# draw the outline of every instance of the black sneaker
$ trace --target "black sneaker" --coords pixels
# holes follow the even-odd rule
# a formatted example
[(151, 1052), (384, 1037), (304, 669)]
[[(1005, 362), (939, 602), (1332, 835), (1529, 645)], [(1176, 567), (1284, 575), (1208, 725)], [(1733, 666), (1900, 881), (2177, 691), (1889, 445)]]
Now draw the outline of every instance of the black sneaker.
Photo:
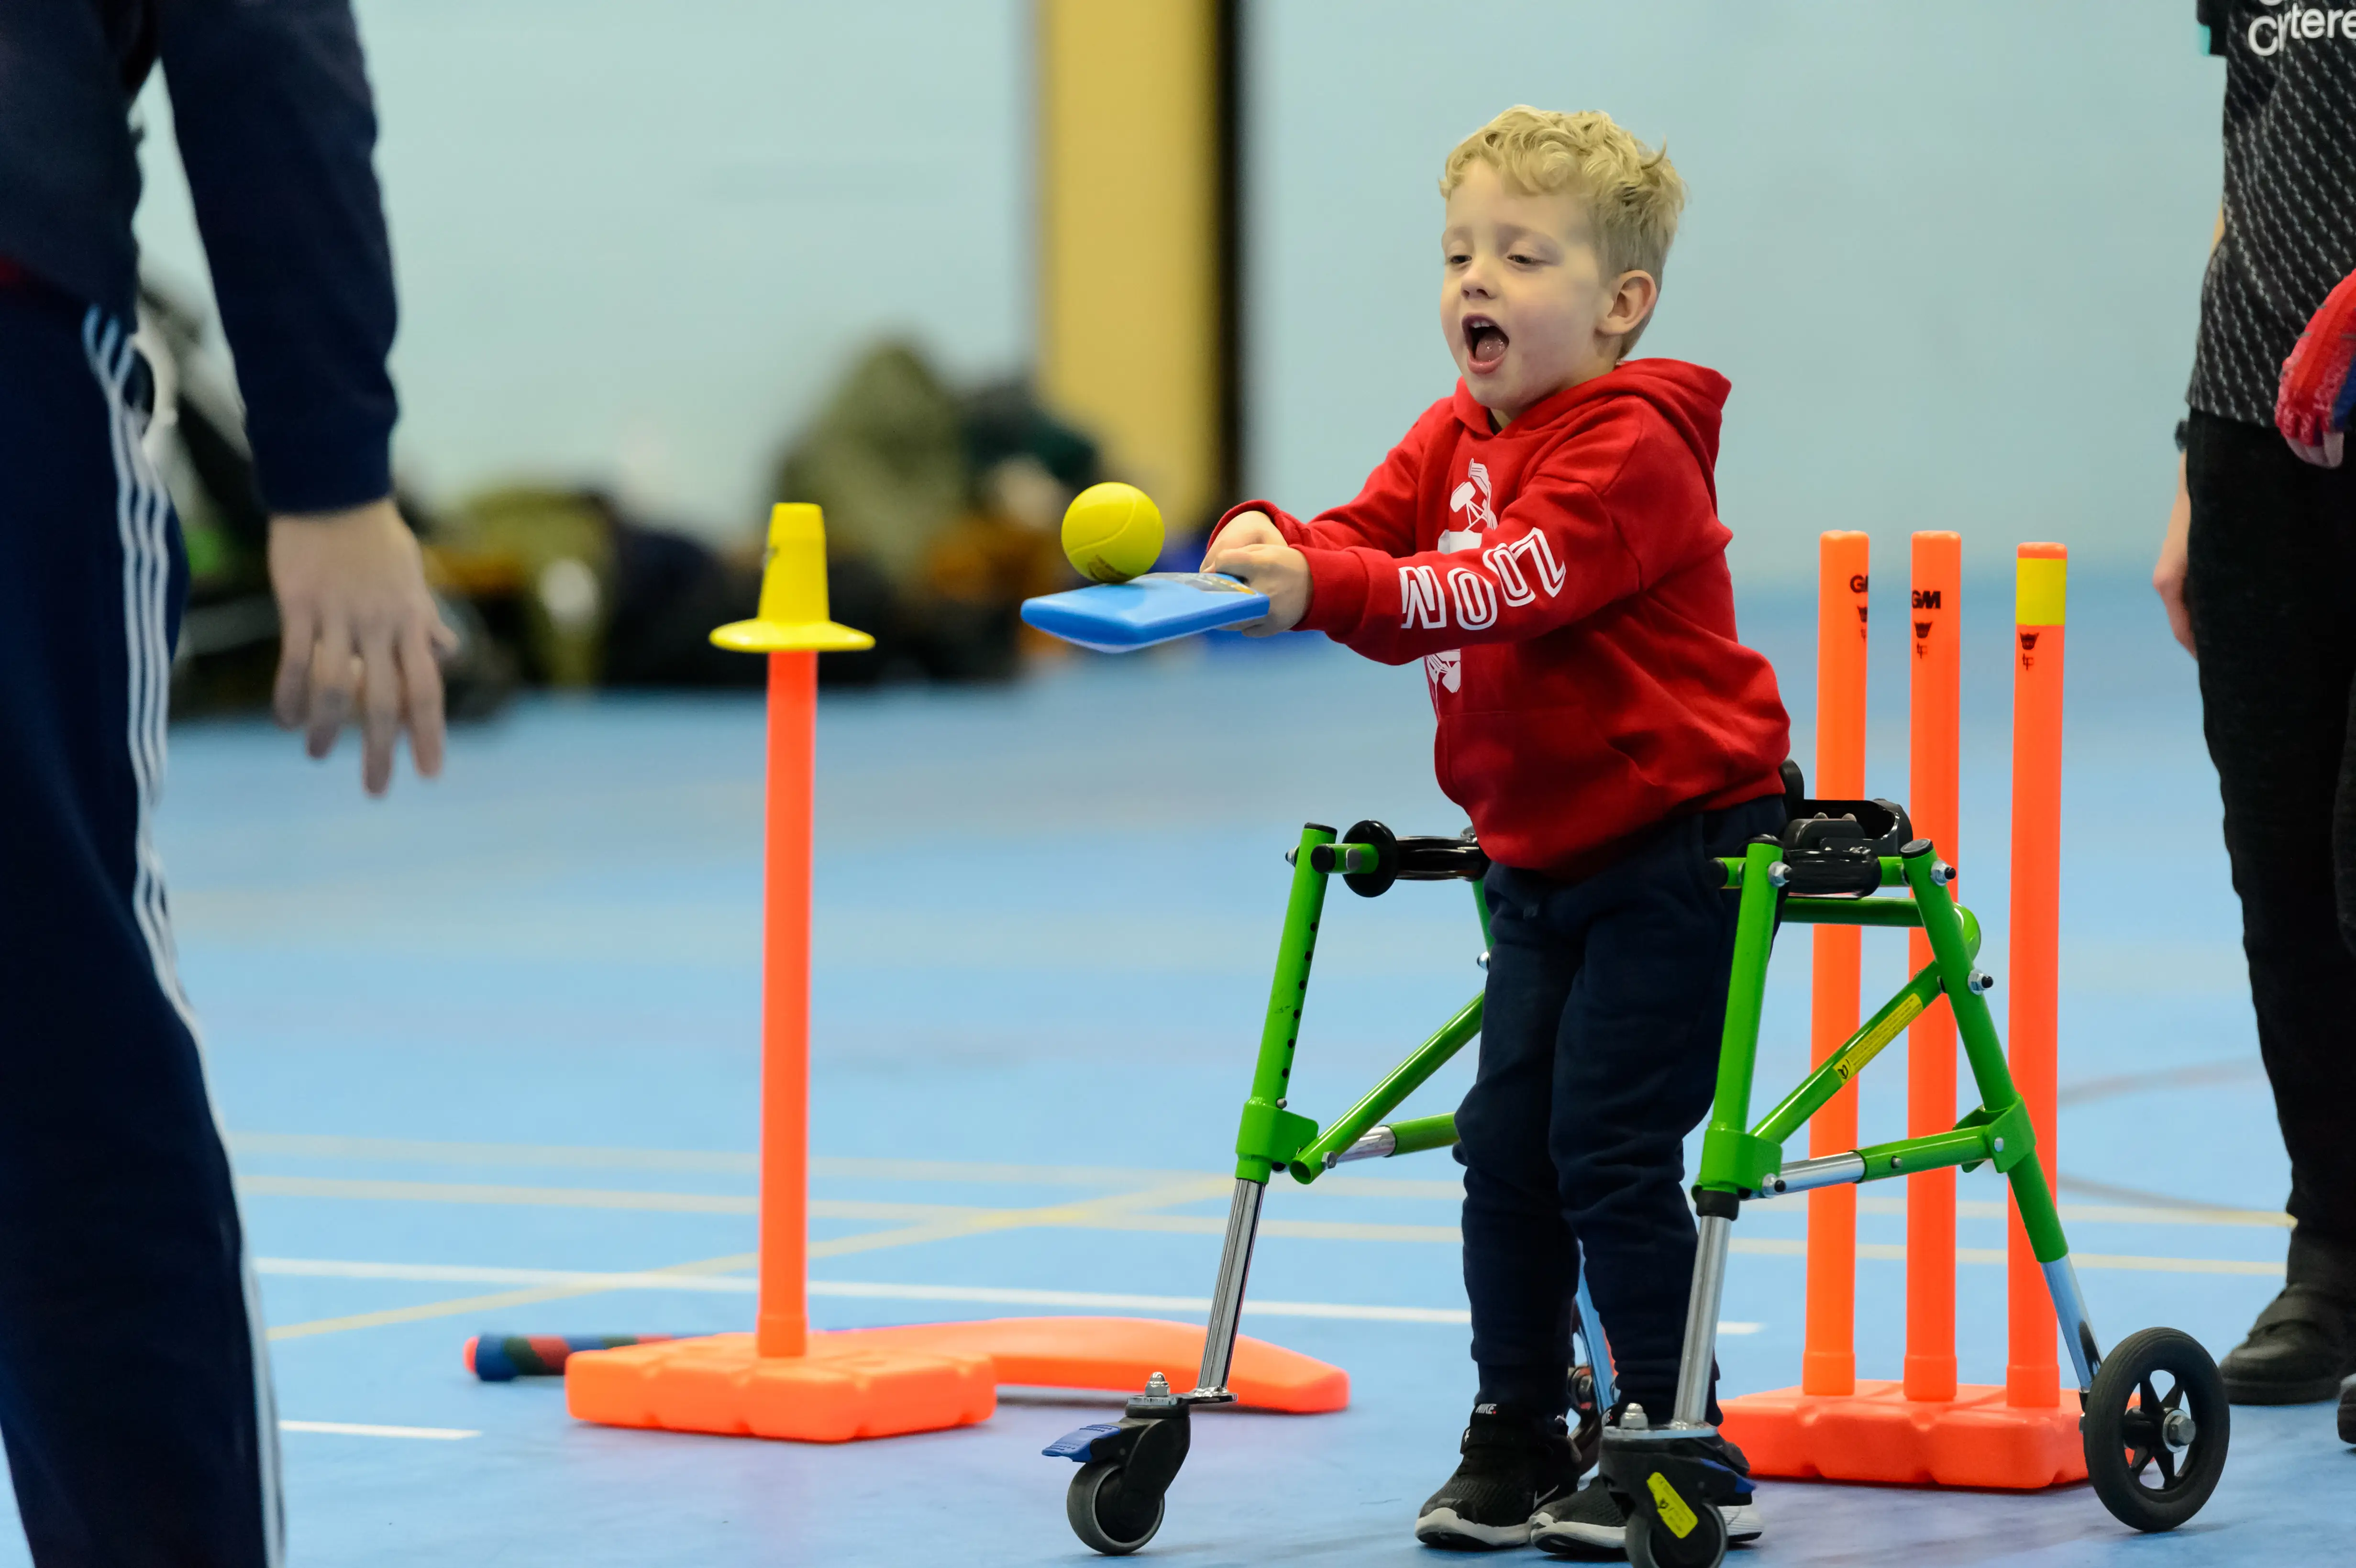
[(2220, 1370), (2230, 1402), (2242, 1404), (2293, 1404), (2327, 1401), (2340, 1390), (2342, 1379), (2356, 1371), (2356, 1303), (2309, 1284), (2289, 1284), (2258, 1316), (2247, 1337), (2220, 1361)]
[(2356, 1445), (2356, 1375), (2352, 1375), (2340, 1385), (2337, 1424), (2339, 1435), (2345, 1444)]
[(1576, 1490), (1567, 1488), (1540, 1501), (1531, 1519), (1530, 1543), (1549, 1553), (1567, 1557), (1601, 1559), (1624, 1555), (1624, 1527), (1628, 1514), (1599, 1476)]
[(1446, 1483), (1421, 1507), (1415, 1527), (1415, 1537), (1425, 1545), (1453, 1550), (1493, 1550), (1528, 1543), (1532, 1513), (1541, 1497), (1575, 1486), (1583, 1467), (1563, 1418), (1536, 1415), (1510, 1407), (1485, 1404), (1475, 1407), (1462, 1442), (1462, 1461)]

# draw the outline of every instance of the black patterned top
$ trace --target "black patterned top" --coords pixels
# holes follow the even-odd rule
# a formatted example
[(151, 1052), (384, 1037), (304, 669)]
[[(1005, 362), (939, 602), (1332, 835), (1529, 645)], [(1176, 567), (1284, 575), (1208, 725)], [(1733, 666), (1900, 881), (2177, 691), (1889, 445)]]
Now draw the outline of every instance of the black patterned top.
[(2281, 366), (2310, 316), (2334, 285), (2356, 268), (2356, 8), (2307, 5), (2297, 0), (2199, 0), (2200, 21), (2209, 28), (2211, 52), (2225, 59), (2223, 234), (2211, 259), (2203, 286), (2199, 339), (2188, 400), (2195, 410), (2245, 422), (2271, 424)]

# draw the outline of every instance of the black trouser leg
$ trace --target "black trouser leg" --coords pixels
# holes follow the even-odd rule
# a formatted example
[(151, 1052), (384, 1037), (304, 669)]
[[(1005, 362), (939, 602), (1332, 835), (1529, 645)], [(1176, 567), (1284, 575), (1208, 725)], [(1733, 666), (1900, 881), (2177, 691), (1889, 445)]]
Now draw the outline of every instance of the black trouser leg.
[(2188, 590), (2197, 645), (2206, 736), (2219, 776), (2233, 880), (2243, 904), (2245, 945), (2259, 1039), (2292, 1168), (2290, 1280), (2356, 1292), (2356, 756), (2351, 758), (2351, 700), (2356, 699), (2356, 470), (2322, 470), (2298, 461), (2274, 430), (2194, 414), (2188, 437), (2187, 475), (2191, 511)]
[(141, 373), (119, 323), (25, 288), (0, 287), (0, 1428), (27, 1536), (41, 1568), (262, 1568), (278, 1561), (275, 1421), (252, 1317), (231, 1179), (172, 962), (167, 911), (148, 830), (163, 762), (164, 698), (184, 571), (168, 503), (137, 447)]
[(1561, 1408), (1569, 1295), (1581, 1257), (1622, 1394), (1665, 1420), (1673, 1402), (1697, 1239), (1683, 1188), (1682, 1137), (1706, 1115), (1714, 1088), (1737, 909), (1709, 861), (1783, 822), (1781, 796), (1672, 824), (1661, 837), (1596, 876), (1569, 886), (1505, 867), (1491, 871), (1492, 952), (1478, 1077), (1457, 1118), (1465, 1177), (1464, 1262), (1483, 1398)]
[(1462, 1219), (1463, 1271), (1472, 1316), (1472, 1354), (1480, 1373), (1479, 1402), (1514, 1404), (1558, 1415), (1568, 1410), (1567, 1370), (1578, 1264), (1577, 1241), (1563, 1221), (1550, 1142), (1557, 1041), (1562, 1012), (1579, 972), (1582, 948), (1571, 943), (1532, 939), (1524, 875), (1494, 866), (1483, 891), (1492, 911), (1490, 958), (1476, 1082), (1457, 1112), (1458, 1156), (1465, 1167)]

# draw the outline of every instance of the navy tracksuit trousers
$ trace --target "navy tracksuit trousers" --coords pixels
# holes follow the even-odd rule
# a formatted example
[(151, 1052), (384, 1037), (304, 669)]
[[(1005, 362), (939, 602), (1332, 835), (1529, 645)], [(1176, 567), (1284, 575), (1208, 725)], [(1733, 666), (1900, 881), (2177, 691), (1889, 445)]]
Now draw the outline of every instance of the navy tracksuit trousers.
[(149, 826), (161, 779), (170, 657), (187, 579), (176, 517), (138, 443), (145, 423), (145, 371), (120, 322), (36, 286), (0, 284), (0, 1433), (33, 1557), (44, 1568), (256, 1568), (281, 1561), (275, 1418), (236, 1202), (187, 1004), (176, 976), (165, 895)]
[(1624, 858), (1575, 884), (1494, 865), (1483, 888), (1491, 913), (1490, 957), (1477, 1076), (1456, 1117), (1464, 1177), (1463, 1260), (1482, 1401), (1558, 1413), (1565, 1411), (1574, 1291), (1581, 1262), (1622, 1395), (1665, 1422), (1672, 1403), (1697, 1234), (1683, 1190), (1682, 1139), (1705, 1115), (1712, 1101), (1738, 910), (1709, 859), (1740, 854), (1750, 837), (1781, 830), (1786, 811), (1781, 795), (1674, 821)]

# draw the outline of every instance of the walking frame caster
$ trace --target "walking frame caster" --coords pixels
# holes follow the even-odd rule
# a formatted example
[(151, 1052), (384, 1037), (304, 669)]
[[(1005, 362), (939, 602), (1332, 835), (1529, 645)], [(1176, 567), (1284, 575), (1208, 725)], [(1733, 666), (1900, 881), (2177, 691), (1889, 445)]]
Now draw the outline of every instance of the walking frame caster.
[(1129, 1402), (1120, 1423), (1083, 1426), (1042, 1451), (1047, 1456), (1074, 1459), (1080, 1467), (1066, 1493), (1066, 1519), (1082, 1543), (1105, 1555), (1127, 1555), (1149, 1543), (1163, 1521), (1165, 1496), (1188, 1454), (1191, 1441), (1190, 1410), (1196, 1403), (1222, 1403), (1230, 1397), (1222, 1391), (1173, 1394), (1162, 1372), (1151, 1376), (1145, 1392)]
[(1744, 1500), (1744, 1481), (1703, 1440), (1716, 1435), (1714, 1427), (1676, 1422), (1666, 1428), (1650, 1429), (1641, 1405), (1631, 1405), (1619, 1424), (1604, 1429), (1598, 1465), (1601, 1478), (1626, 1512), (1624, 1544), (1633, 1568), (1719, 1568), (1730, 1547), (1730, 1531), (1721, 1509)]
[(1153, 1372), (1144, 1392), (1128, 1402), (1121, 1422), (1082, 1426), (1043, 1450), (1047, 1456), (1070, 1458), (1081, 1465), (1066, 1493), (1066, 1517), (1075, 1533), (1090, 1549), (1106, 1555), (1129, 1555), (1150, 1542), (1162, 1522), (1165, 1495), (1185, 1460), (1191, 1443), (1191, 1410), (1197, 1405), (1233, 1403), (1225, 1385), (1232, 1362), (1242, 1301), (1265, 1184), (1238, 1179), (1236, 1184), (1197, 1387), (1184, 1394), (1173, 1393), (1163, 1373)]
[(1155, 1372), (1143, 1393), (1129, 1402), (1120, 1424), (1082, 1426), (1043, 1451), (1048, 1456), (1072, 1458), (1081, 1465), (1066, 1496), (1067, 1520), (1083, 1543), (1105, 1555), (1127, 1555), (1144, 1546), (1157, 1531), (1163, 1519), (1165, 1495), (1189, 1451), (1191, 1435), (1187, 1401), (1172, 1393), (1162, 1374)]

